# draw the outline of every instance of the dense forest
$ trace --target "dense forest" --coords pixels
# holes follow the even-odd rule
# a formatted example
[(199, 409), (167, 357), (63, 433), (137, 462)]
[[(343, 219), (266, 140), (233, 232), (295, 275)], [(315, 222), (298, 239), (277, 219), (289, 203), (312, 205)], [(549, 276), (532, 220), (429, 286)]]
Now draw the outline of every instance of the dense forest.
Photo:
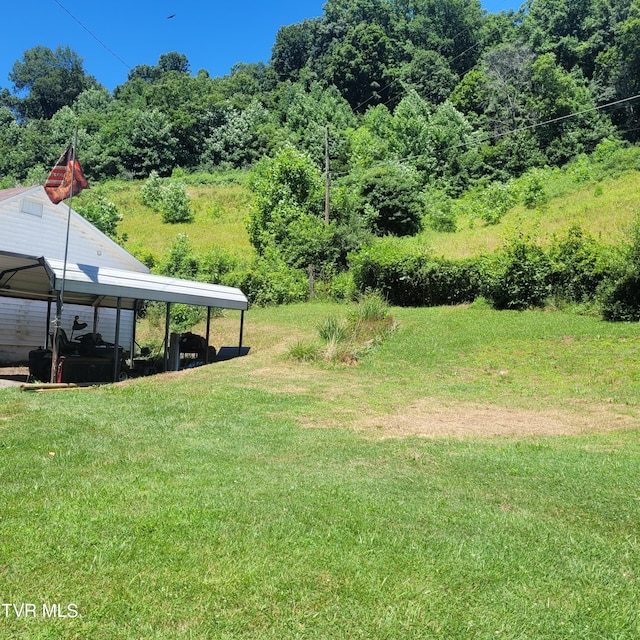
[[(211, 77), (206, 69), (192, 70), (186, 55), (167, 51), (156, 64), (133, 67), (126, 82), (110, 92), (84, 70), (82, 58), (69, 47), (29, 49), (14, 65), (9, 77), (11, 87), (0, 90), (0, 186), (40, 183), (76, 128), (83, 169), (94, 183), (114, 178), (155, 182), (172, 175), (205, 174), (231, 168), (252, 168), (251, 186), (257, 197), (247, 229), (258, 256), (276, 258), (292, 270), (314, 265), (327, 279), (359, 263), (364, 287), (362, 249), (374, 250), (376, 236), (414, 236), (426, 224), (454, 232), (450, 201), (479, 187), (492, 194), (487, 208), (499, 210), (511, 197), (501, 186), (541, 167), (558, 167), (604, 148), (633, 147), (640, 136), (638, 121), (640, 73), (640, 0), (531, 0), (518, 11), (486, 13), (478, 0), (327, 0), (323, 16), (279, 29), (268, 64), (238, 64), (224, 77)], [(325, 180), (331, 179), (331, 213), (325, 198)]]

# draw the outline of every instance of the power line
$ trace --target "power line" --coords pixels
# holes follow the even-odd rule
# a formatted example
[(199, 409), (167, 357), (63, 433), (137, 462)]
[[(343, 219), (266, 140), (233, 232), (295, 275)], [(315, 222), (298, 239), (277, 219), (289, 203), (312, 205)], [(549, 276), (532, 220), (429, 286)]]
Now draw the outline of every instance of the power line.
[(63, 6), (59, 0), (54, 0), (55, 3), (62, 9), (79, 25), (90, 35), (107, 51), (125, 67), (130, 70), (132, 68), (125, 62), (112, 50), (90, 30), (76, 17), (64, 6)]

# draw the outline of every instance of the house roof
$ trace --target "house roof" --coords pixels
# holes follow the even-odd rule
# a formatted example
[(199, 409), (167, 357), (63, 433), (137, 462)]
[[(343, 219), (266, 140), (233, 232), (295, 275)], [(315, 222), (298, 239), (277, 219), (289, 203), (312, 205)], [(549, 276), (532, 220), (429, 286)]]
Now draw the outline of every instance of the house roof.
[(91, 265), (67, 263), (65, 268), (63, 261), (0, 251), (0, 296), (40, 300), (54, 300), (58, 292), (63, 291), (64, 303), (116, 308), (119, 298), (123, 309), (134, 309), (138, 300), (146, 300), (179, 303), (227, 309), (246, 310), (249, 305), (246, 296), (237, 288), (161, 276), (157, 275)]
[[(41, 185), (29, 187), (22, 187), (0, 190), (0, 215), (3, 232), (0, 236), (0, 250), (45, 257), (49, 259), (63, 259), (67, 250), (69, 262), (83, 262), (148, 273), (149, 268), (65, 203), (53, 204)], [(35, 213), (31, 206), (35, 205)]]
[(0, 202), (7, 200), (25, 193), (29, 191), (38, 189), (38, 187), (16, 187), (12, 188), (0, 190)]

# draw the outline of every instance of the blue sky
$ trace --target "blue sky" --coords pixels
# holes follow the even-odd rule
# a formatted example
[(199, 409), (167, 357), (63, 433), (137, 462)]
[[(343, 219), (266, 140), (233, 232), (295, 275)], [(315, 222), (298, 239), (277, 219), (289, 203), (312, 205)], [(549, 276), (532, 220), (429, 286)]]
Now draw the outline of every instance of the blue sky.
[[(12, 88), (8, 76), (14, 63), (22, 57), (24, 51), (38, 45), (43, 45), (53, 49), (60, 45), (71, 47), (84, 61), (85, 70), (110, 90), (125, 82), (130, 68), (143, 64), (156, 64), (160, 54), (175, 51), (186, 54), (193, 72), (205, 68), (214, 76), (226, 75), (235, 63), (268, 62), (278, 28), (322, 15), (325, 0), (246, 0), (242, 2), (212, 2), (204, 0), (103, 1), (89, 0), (12, 0), (3, 6), (3, 21), (5, 25), (0, 46), (0, 87)], [(490, 12), (519, 7), (520, 3), (507, 0), (483, 0), (483, 7)]]

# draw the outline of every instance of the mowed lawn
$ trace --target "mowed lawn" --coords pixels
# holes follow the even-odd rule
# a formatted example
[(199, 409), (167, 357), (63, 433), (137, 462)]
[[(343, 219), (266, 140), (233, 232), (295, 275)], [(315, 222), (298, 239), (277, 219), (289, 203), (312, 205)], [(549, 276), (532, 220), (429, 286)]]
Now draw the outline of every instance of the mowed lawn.
[[(392, 310), (398, 329), (354, 367), (297, 363), (287, 356), (289, 345), (314, 338), (316, 325), (329, 315), (343, 316), (345, 307), (319, 303), (248, 311), (244, 334), (249, 356), (192, 370), (87, 390), (32, 393), (0, 390), (0, 638), (177, 638), (312, 638), (637, 639), (640, 635), (640, 356), (638, 324), (609, 324), (593, 318), (546, 312), (500, 313), (481, 307)], [(234, 343), (238, 317), (214, 319), (215, 346)]]

